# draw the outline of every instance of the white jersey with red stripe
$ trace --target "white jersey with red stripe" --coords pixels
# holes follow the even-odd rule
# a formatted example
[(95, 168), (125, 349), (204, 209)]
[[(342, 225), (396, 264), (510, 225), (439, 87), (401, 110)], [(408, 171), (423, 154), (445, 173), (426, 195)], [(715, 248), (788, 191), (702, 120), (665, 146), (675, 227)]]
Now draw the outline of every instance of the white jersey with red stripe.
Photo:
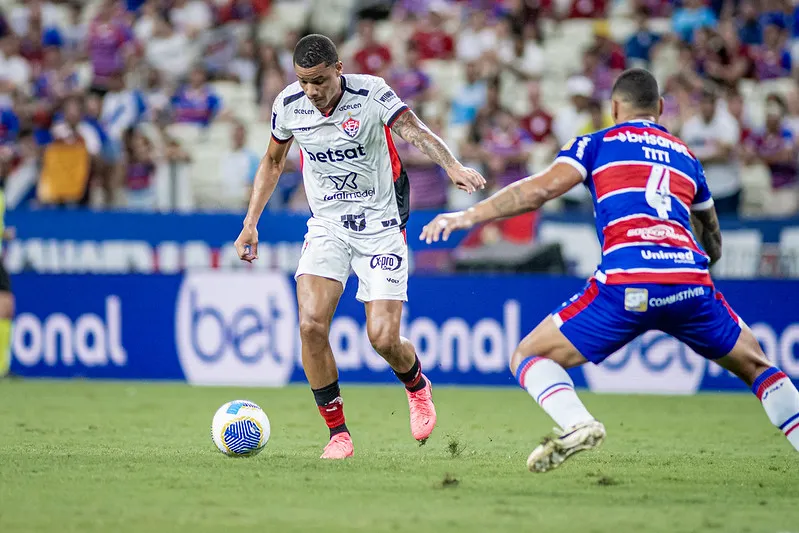
[(663, 126), (647, 121), (632, 121), (574, 139), (563, 148), (555, 161), (572, 165), (580, 172), (593, 198), (598, 236), (602, 249), (602, 260), (596, 274), (597, 280), (609, 284), (632, 284), (639, 283), (712, 285), (708, 269), (708, 257), (693, 235), (690, 220), (691, 210), (709, 209), (713, 202), (701, 164), (681, 140), (669, 134)]
[(274, 101), (271, 120), (272, 138), (280, 144), (294, 138), (300, 149), (304, 186), (313, 217), (330, 227), (342, 228), (354, 235), (372, 235), (389, 232), (396, 233), (405, 227), (409, 214), (410, 196), (409, 183), (391, 136), (390, 127), (408, 108), (381, 77), (349, 74), (341, 77), (341, 98), (327, 115), (320, 112), (305, 95), (297, 81), (283, 90)]

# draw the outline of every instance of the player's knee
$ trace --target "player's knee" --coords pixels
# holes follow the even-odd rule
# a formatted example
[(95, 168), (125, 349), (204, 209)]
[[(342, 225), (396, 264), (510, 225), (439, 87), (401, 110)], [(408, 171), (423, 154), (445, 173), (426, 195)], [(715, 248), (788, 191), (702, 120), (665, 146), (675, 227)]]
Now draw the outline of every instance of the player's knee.
[(512, 373), (515, 373), (518, 367), (522, 362), (531, 357), (548, 357), (550, 351), (547, 346), (547, 343), (541, 341), (547, 340), (541, 336), (541, 327), (539, 326), (518, 344), (511, 355), (509, 366)]
[(540, 345), (535, 346), (535, 349), (531, 349), (531, 347), (522, 343), (514, 351), (511, 357), (509, 367), (512, 373), (515, 373), (518, 367), (527, 359), (533, 357), (537, 357), (550, 360), (565, 368), (570, 368), (584, 363), (585, 359), (576, 350), (566, 347), (547, 347)]
[(313, 316), (301, 316), (299, 325), (301, 340), (307, 344), (322, 344), (327, 341), (328, 333), (328, 325), (322, 320)]
[(510, 359), (509, 364), (509, 368), (511, 373), (515, 373), (517, 369), (523, 360), (530, 356), (521, 346), (517, 346), (517, 348), (513, 352)]
[(400, 345), (400, 339), (398, 334), (390, 324), (384, 323), (380, 323), (369, 329), (368, 333), (370, 342), (372, 346), (378, 354), (385, 355), (389, 355), (397, 351)]
[(395, 353), (400, 345), (399, 338), (387, 333), (383, 333), (374, 337), (370, 337), (370, 341), (372, 346), (376, 352), (382, 355), (387, 355)]

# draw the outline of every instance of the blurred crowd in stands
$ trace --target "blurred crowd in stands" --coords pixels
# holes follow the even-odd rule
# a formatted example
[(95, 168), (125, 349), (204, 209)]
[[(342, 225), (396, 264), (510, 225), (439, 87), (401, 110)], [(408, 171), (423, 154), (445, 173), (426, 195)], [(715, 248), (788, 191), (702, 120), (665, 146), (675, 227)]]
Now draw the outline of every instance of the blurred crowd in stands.
[[(433, 130), (441, 134), (464, 162), (481, 170), (491, 184), (485, 194), (546, 167), (560, 147), (575, 136), (612, 125), (607, 100), (616, 74), (631, 66), (646, 66), (658, 77), (665, 100), (663, 123), (686, 142), (703, 164), (720, 214), (789, 218), (799, 211), (799, 8), (784, 0), (297, 0), (94, 0), (86, 1), (0, 0), (0, 170), (9, 207), (54, 205), (143, 210), (242, 210), (246, 205), (253, 176), (269, 138), (268, 118), (273, 99), (294, 78), (291, 51), (302, 34), (321, 32), (337, 41), (346, 72), (382, 75)], [(412, 184), (412, 208), (462, 208), (477, 200), (452, 188), (443, 173), (412, 147), (397, 142)], [(299, 171), (299, 155), (295, 146), (269, 210), (308, 211)], [(583, 188), (576, 188), (550, 209), (591, 212), (590, 202)]]

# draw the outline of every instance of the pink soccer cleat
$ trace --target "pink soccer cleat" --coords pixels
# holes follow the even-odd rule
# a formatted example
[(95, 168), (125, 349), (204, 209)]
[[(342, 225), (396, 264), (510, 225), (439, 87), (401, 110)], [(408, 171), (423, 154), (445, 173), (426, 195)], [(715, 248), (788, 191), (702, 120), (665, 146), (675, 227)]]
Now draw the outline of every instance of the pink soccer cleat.
[(353, 443), (349, 433), (338, 433), (332, 437), (324, 449), (321, 459), (344, 459), (353, 456), (354, 450)]
[(406, 389), (410, 412), (410, 419), (411, 431), (414, 438), (423, 445), (432, 432), (435, 426), (437, 417), (435, 408), (432, 398), (432, 388), (429, 379), (425, 376), (423, 376), (426, 382), (425, 387), (419, 391), (411, 392)]

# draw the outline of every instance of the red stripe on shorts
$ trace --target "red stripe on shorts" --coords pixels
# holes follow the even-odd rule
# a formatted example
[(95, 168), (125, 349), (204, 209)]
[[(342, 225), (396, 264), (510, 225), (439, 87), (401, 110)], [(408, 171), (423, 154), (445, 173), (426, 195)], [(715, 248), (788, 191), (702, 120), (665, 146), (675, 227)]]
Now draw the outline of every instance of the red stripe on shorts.
[(580, 297), (558, 313), (562, 321), (565, 322), (578, 314), (588, 306), (591, 304), (598, 294), (598, 287), (595, 279), (591, 279), (588, 287)]
[(715, 293), (715, 298), (720, 301), (725, 307), (729, 313), (732, 318), (737, 322), (739, 322), (739, 318), (737, 314), (733, 311), (729, 304), (726, 301), (721, 292), (717, 291)]

